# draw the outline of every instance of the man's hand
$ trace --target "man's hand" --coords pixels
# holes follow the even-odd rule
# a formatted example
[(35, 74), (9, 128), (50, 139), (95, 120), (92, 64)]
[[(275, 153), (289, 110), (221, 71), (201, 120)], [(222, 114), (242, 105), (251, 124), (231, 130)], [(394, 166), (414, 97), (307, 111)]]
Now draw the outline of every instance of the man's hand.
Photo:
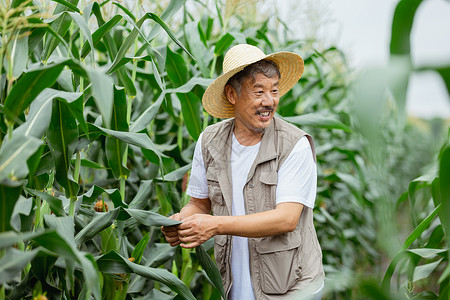
[[(163, 226), (162, 225), (161, 230), (165, 237), (167, 242), (173, 247), (179, 245), (180, 243), (178, 228), (179, 225), (174, 225), (172, 226)], [(179, 213), (177, 213), (173, 215), (168, 218), (178, 221), (181, 221), (181, 217)]]
[(214, 236), (218, 233), (217, 229), (219, 225), (215, 221), (216, 217), (209, 214), (195, 214), (182, 220), (184, 222), (178, 226), (179, 230), (178, 229), (179, 241), (183, 242), (179, 245), (184, 248), (193, 248), (202, 244)]

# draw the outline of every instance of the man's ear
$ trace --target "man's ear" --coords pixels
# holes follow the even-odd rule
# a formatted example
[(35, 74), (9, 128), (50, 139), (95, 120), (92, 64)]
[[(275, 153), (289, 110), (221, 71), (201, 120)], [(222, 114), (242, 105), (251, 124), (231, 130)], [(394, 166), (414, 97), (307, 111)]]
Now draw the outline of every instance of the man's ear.
[(230, 85), (226, 85), (225, 88), (225, 93), (228, 101), (233, 105), (235, 105), (236, 102), (237, 94), (234, 88)]

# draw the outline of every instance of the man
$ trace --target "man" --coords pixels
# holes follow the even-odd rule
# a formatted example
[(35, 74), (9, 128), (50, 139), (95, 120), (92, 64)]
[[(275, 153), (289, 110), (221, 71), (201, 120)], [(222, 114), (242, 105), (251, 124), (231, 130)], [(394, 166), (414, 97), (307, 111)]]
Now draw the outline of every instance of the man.
[(163, 227), (162, 231), (170, 245), (193, 248), (213, 237), (216, 262), (220, 271), (228, 299), (302, 299), (306, 296), (319, 300), (324, 278), (321, 251), (313, 224), (312, 210), (314, 206), (317, 180), (314, 147), (311, 137), (296, 127), (274, 116), (280, 97), (292, 88), (303, 74), (303, 59), (295, 53), (283, 52), (266, 55), (256, 47), (244, 44), (232, 47), (225, 56), (223, 64), (224, 74), (217, 78), (206, 90), (202, 100), (205, 109), (215, 117), (229, 119), (207, 127), (198, 140), (195, 151), (187, 194), (191, 197), (190, 201), (180, 212), (170, 217), (184, 222), (178, 226)]

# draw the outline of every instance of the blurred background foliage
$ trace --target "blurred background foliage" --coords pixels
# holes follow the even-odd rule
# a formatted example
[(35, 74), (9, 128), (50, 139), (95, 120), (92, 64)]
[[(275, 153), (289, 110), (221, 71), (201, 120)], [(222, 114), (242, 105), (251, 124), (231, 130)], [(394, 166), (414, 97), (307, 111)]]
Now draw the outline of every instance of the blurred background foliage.
[(247, 43), (258, 46), (266, 52), (293, 51), (305, 58), (305, 73), (297, 85), (279, 102), (278, 115), (311, 133), (316, 142), (319, 176), (315, 220), (327, 275), (323, 299), (449, 299), (450, 165), (449, 120), (411, 118), (405, 111), (406, 91), (411, 73), (431, 70), (440, 73), (450, 92), (450, 65), (414, 66), (411, 61), (409, 36), (420, 1), (400, 0), (393, 19), (389, 66), (358, 73), (348, 67), (345, 53), (336, 47), (326, 47), (312, 36), (304, 40), (293, 39), (291, 30), (273, 9), (264, 10), (258, 1), (82, 1), (75, 0), (33, 1), (1, 0), (0, 105), (0, 191), (0, 299), (29, 299), (44, 295), (50, 299), (219, 299), (223, 289), (212, 261), (211, 242), (194, 250), (172, 248), (164, 242), (158, 226), (177, 223), (165, 217), (179, 211), (187, 201), (185, 190), (195, 142), (203, 128), (217, 121), (201, 108), (201, 97), (209, 83), (220, 74), (224, 53), (234, 44)]

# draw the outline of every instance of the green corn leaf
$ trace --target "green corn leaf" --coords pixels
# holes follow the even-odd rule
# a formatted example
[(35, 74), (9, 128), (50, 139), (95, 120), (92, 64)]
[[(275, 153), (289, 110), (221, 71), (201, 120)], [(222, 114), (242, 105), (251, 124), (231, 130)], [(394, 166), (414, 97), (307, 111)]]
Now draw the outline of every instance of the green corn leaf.
[(63, 62), (52, 64), (48, 66), (33, 70), (25, 73), (13, 87), (11, 91), (6, 98), (3, 109), (6, 115), (10, 121), (13, 121), (25, 110), (41, 91), (53, 85), (66, 64)]
[(27, 193), (28, 192), (33, 195), (40, 197), (40, 198), (48, 203), (50, 207), (52, 212), (57, 216), (65, 216), (67, 215), (64, 209), (64, 207), (62, 199), (56, 197), (44, 192), (31, 189), (27, 189)]
[(159, 17), (156, 15), (152, 13), (147, 13), (145, 17), (153, 20), (160, 25), (162, 29), (164, 29), (171, 39), (185, 52), (194, 60), (196, 60), (195, 59), (180, 41), (176, 38), (174, 34), (164, 21)]
[(164, 92), (165, 88), (164, 83), (163, 85), (162, 79), (160, 75), (159, 71), (154, 61), (152, 59), (151, 64), (152, 62), (152, 67), (153, 73), (155, 77), (155, 79), (158, 85), (162, 92)]
[(71, 158), (76, 148), (78, 140), (78, 130), (76, 120), (70, 111), (67, 103), (57, 100), (53, 100), (52, 111), (52, 117), (47, 135), (49, 145), (55, 166), (55, 179), (65, 190), (66, 196), (70, 198), (76, 197), (79, 189), (78, 183), (78, 179), (73, 179), (70, 169)]
[[(186, 0), (171, 0), (169, 4), (161, 15), (161, 19), (165, 22), (167, 22), (171, 19), (173, 15), (183, 7)], [(161, 30), (163, 28), (160, 26), (154, 26), (150, 32), (147, 39), (150, 40), (150, 41), (154, 39)]]
[(194, 59), (184, 46), (175, 36), (168, 26), (156, 15), (152, 13), (147, 13), (135, 24), (131, 22), (134, 28), (128, 36), (120, 48), (109, 69), (106, 73), (111, 73), (111, 71), (122, 59), (125, 55), (129, 48), (133, 45), (138, 34), (142, 34), (141, 35), (148, 45), (150, 45), (149, 41), (145, 37), (140, 30), (141, 27), (145, 20), (151, 19), (158, 23), (166, 32), (175, 43), (181, 48), (190, 56)]
[(74, 224), (73, 217), (71, 216), (64, 216), (58, 217), (54, 215), (50, 215), (46, 214), (45, 216), (44, 214), (44, 221), (47, 228), (54, 230), (61, 236), (65, 238), (65, 241), (71, 245), (71, 246), (75, 246), (74, 233)]
[(120, 208), (115, 208), (115, 209), (107, 212), (101, 213), (95, 213), (95, 217), (75, 236), (75, 244), (79, 245), (94, 237), (100, 232), (110, 226), (116, 219), (119, 213)]
[(117, 6), (124, 12), (134, 21), (136, 21), (136, 17), (124, 6), (119, 3), (119, 2), (114, 1), (112, 2), (111, 3)]
[(111, 77), (106, 75), (102, 72), (93, 69), (88, 71), (91, 82), (92, 92), (97, 108), (101, 112), (105, 126), (109, 128), (111, 125), (111, 119), (112, 115), (114, 94), (113, 87), (113, 81)]
[(181, 224), (181, 222), (170, 219), (157, 213), (145, 210), (133, 209), (124, 209), (130, 216), (140, 223), (146, 226), (171, 226)]
[(203, 77), (210, 77), (210, 68), (209, 66), (214, 57), (213, 49), (210, 48), (202, 43), (200, 34), (195, 22), (187, 23), (184, 27), (185, 38), (188, 45), (189, 45), (189, 49), (193, 56), (195, 57), (197, 66), (200, 70)]
[[(105, 23), (96, 30), (92, 35), (92, 41), (94, 46), (103, 38), (105, 34), (115, 27), (123, 18), (121, 15), (115, 15), (112, 19)], [(83, 46), (81, 53), (81, 57), (84, 58), (87, 56), (92, 49), (88, 41), (86, 41)]]
[(54, 265), (57, 259), (57, 256), (49, 252), (42, 248), (37, 248), (40, 250), (32, 261), (31, 263), (31, 267), (30, 272), (43, 282), (45, 282), (46, 279), (49, 273), (51, 272)]
[(134, 263), (139, 264), (141, 260), (148, 243), (150, 239), (150, 236), (148, 232), (144, 235), (144, 236), (135, 247), (131, 255), (135, 260), (134, 259)]
[[(32, 30), (30, 35), (28, 38), (29, 42), (28, 43), (28, 49), (29, 51), (33, 51), (39, 44), (43, 39), (45, 35), (45, 33), (47, 33), (60, 42), (60, 44), (64, 46), (65, 50), (67, 51), (70, 56), (70, 51), (69, 46), (65, 40), (51, 27), (49, 26), (44, 26), (46, 27), (41, 27), (35, 28)], [(43, 20), (37, 19), (32, 19), (33, 24), (34, 23), (41, 24), (47, 24), (42, 21)]]
[(410, 35), (412, 28), (415, 14), (419, 6), (422, 2), (422, 0), (403, 0), (398, 2), (393, 17), (391, 34), (390, 51), (391, 54), (410, 54)]
[(176, 247), (172, 247), (167, 243), (153, 243), (150, 249), (148, 257), (146, 259), (146, 266), (154, 267), (158, 267), (165, 263), (166, 262), (175, 255), (176, 249)]
[(201, 99), (197, 95), (192, 92), (182, 94), (178, 94), (180, 99), (183, 116), (183, 119), (190, 135), (195, 141), (199, 138), (202, 128), (201, 120), (202, 112)]
[(150, 106), (131, 124), (130, 129), (131, 132), (138, 132), (145, 129), (148, 125), (156, 116), (164, 99), (165, 95), (165, 93), (161, 93), (161, 94), (155, 102)]
[[(86, 159), (81, 159), (81, 166), (93, 169), (106, 169), (108, 168), (99, 163)], [(75, 163), (75, 160), (72, 160), (72, 163)]]
[(217, 42), (215, 45), (214, 52), (215, 55), (217, 56), (221, 55), (230, 47), (234, 40), (235, 39), (231, 34), (227, 33), (221, 37)]
[(178, 87), (184, 85), (188, 80), (189, 75), (185, 60), (183, 58), (179, 53), (174, 52), (167, 46), (166, 68), (168, 76), (173, 85)]
[[(115, 72), (119, 80), (119, 84), (123, 85), (126, 89), (127, 95), (132, 96), (136, 96), (136, 89), (133, 82), (132, 82), (131, 78), (124, 69), (119, 69)], [(103, 36), (110, 57), (117, 57), (118, 50), (116, 44), (114, 40), (109, 33), (109, 31), (104, 31)], [(99, 27), (103, 26), (105, 24), (99, 4), (95, 2), (92, 6), (92, 11), (97, 19)]]
[[(71, 16), (65, 13), (61, 13), (59, 17), (52, 22), (50, 26), (54, 32), (58, 35), (56, 36), (64, 37), (66, 34), (72, 22)], [(54, 35), (48, 37), (45, 41), (44, 48), (41, 55), (41, 60), (46, 62), (61, 41)], [(57, 14), (56, 9), (54, 14)]]
[(450, 235), (450, 182), (450, 146), (447, 146), (442, 153), (440, 160), (439, 170), (439, 174), (440, 192), (442, 209), (439, 213), (439, 217), (442, 224), (447, 241), (447, 245), (450, 250), (450, 242), (448, 239)]
[(441, 262), (443, 260), (441, 259), (440, 259), (436, 261), (428, 264), (417, 266), (414, 270), (413, 278), (413, 282), (426, 278), (428, 278), (431, 274)]
[(416, 255), (422, 257), (420, 258), (429, 259), (434, 259), (439, 254), (441, 254), (447, 250), (445, 249), (440, 249), (422, 248), (417, 248), (415, 249), (409, 249), (407, 250), (408, 252)]
[(173, 181), (177, 181), (181, 180), (186, 173), (191, 169), (191, 164), (188, 164), (167, 174), (162, 177), (157, 178), (157, 180), (162, 181), (169, 181), (169, 182)]
[(440, 74), (446, 85), (447, 91), (450, 96), (450, 66), (445, 66), (447, 67), (443, 67), (435, 68), (436, 71)]
[(0, 259), (0, 284), (2, 284), (15, 280), (15, 277), (19, 275), (24, 267), (36, 256), (38, 250), (25, 251), (21, 251), (14, 248), (8, 248), (7, 250)]
[(76, 249), (76, 246), (67, 241), (66, 238), (60, 235), (55, 231), (49, 231), (34, 237), (33, 239), (37, 244), (50, 251), (69, 260), (76, 261), (81, 265), (82, 271), (85, 279), (94, 295), (96, 299), (100, 300), (100, 281), (94, 262), (89, 259), (81, 252)]
[[(148, 294), (148, 299), (168, 300), (172, 300), (176, 297), (175, 296), (166, 294), (166, 293), (160, 291), (155, 288), (153, 288)], [(130, 286), (131, 288), (131, 283)]]
[(169, 89), (166, 90), (166, 93), (187, 93), (191, 91), (197, 85), (207, 87), (215, 80), (211, 79), (196, 77), (192, 77), (190, 80), (181, 86), (177, 88)]
[(26, 198), (22, 196), (18, 196), (18, 200), (15, 204), (11, 217), (11, 221), (10, 223), (12, 228), (17, 231), (27, 231), (32, 230), (33, 224), (35, 220), (34, 214), (32, 214), (34, 207), (35, 202), (33, 198)]
[(28, 137), (20, 134), (13, 134), (13, 136), (10, 140), (6, 139), (4, 140), (0, 150), (0, 182), (6, 178), (11, 175), (16, 177), (21, 178), (25, 177), (28, 173), (27, 159), (35, 153), (38, 149), (42, 143), (42, 140), (29, 136)]
[[(107, 160), (113, 174), (116, 179), (129, 177), (128, 176), (130, 172), (126, 167), (125, 162), (123, 158), (127, 150), (127, 144), (120, 140), (113, 137), (106, 137), (105, 143)], [(112, 115), (111, 124), (111, 129), (117, 132), (128, 132), (127, 113), (127, 107), (126, 98), (125, 94), (124, 89), (118, 89), (114, 88), (114, 98)]]
[[(135, 44), (135, 40), (140, 32), (139, 28), (141, 27), (143, 23), (147, 18), (144, 15), (144, 17), (140, 19), (137, 23), (134, 28), (122, 44), (115, 57), (114, 60), (107, 71), (105, 72), (108, 74), (112, 73), (112, 70), (116, 68), (116, 67), (125, 56), (125, 55), (130, 47)], [(134, 21), (130, 21), (131, 24), (134, 24)]]
[(406, 250), (423, 232), (425, 230), (430, 226), (431, 222), (435, 217), (438, 213), (441, 208), (441, 205), (438, 205), (415, 229), (409, 236), (404, 243), (402, 247), (394, 257), (389, 266), (384, 276), (383, 280), (382, 285), (385, 290), (390, 290), (390, 281), (397, 265), (403, 258), (407, 257)]
[(51, 0), (58, 3), (66, 7), (67, 7), (67, 8), (79, 13), (81, 12), (77, 7), (77, 6), (67, 1), (63, 0)]
[(104, 133), (127, 143), (133, 145), (149, 150), (156, 154), (159, 158), (164, 157), (168, 157), (160, 152), (152, 141), (147, 134), (142, 133), (126, 132), (116, 131), (104, 128), (99, 127), (95, 126)]
[(101, 238), (101, 247), (102, 253), (106, 253), (112, 250), (115, 251), (119, 250), (118, 241), (115, 228), (112, 225), (100, 232)]
[(127, 208), (128, 206), (126, 203), (122, 202), (121, 196), (119, 190), (117, 189), (104, 189), (96, 185), (94, 185), (89, 189), (90, 190), (78, 198), (80, 198), (84, 204), (92, 204), (102, 193), (106, 193), (109, 196), (115, 207), (122, 207)]
[[(180, 100), (184, 120), (189, 133), (194, 140), (197, 140), (202, 130), (201, 121), (201, 99), (195, 94), (191, 92), (187, 93), (178, 93), (177, 95)], [(168, 48), (167, 49), (166, 67), (169, 78), (175, 86), (183, 86), (187, 81), (188, 73), (185, 61), (184, 60), (181, 55), (173, 52)]]
[(9, 78), (14, 79), (19, 77), (23, 72), (27, 66), (28, 58), (28, 36), (19, 38), (15, 38), (8, 46), (8, 51), (10, 54), (10, 58), (4, 60), (4, 67), (7, 72)]
[[(35, 99), (31, 105), (26, 122), (16, 129), (14, 133), (22, 134), (26, 136), (32, 136), (37, 138), (41, 138), (47, 130), (50, 122), (52, 110), (52, 103), (53, 99), (57, 98), (66, 100), (67, 103), (72, 103), (83, 96), (81, 93), (68, 92), (47, 88), (42, 91)], [(84, 121), (84, 118), (81, 111), (81, 116), (78, 116), (77, 120), (82, 124), (80, 118)]]
[(227, 298), (226, 297), (223, 285), (221, 276), (216, 264), (215, 263), (208, 254), (202, 246), (200, 245), (195, 248), (196, 253), (201, 265), (205, 271), (211, 281), (215, 287), (220, 293), (223, 299)]
[(208, 17), (207, 26), (206, 33), (205, 31), (206, 38), (208, 41), (211, 37), (211, 34), (213, 29), (214, 21), (214, 19), (210, 17)]
[[(92, 50), (93, 49), (94, 49), (94, 45), (92, 37), (87, 23), (85, 19), (78, 13), (72, 12), (67, 13), (70, 15), (73, 20), (78, 26), (80, 30), (80, 31), (88, 42)], [(93, 52), (91, 51), (92, 57), (93, 62), (94, 60)]]
[(342, 130), (346, 132), (352, 132), (352, 130), (346, 125), (332, 117), (327, 117), (319, 114), (311, 113), (310, 114), (306, 114), (298, 116), (292, 117), (283, 117), (283, 119), (291, 123), (301, 126), (309, 126), (330, 129), (337, 129)]
[(207, 44), (207, 38), (205, 33), (202, 27), (201, 21), (199, 21), (197, 25), (197, 28), (200, 39), (203, 43), (203, 44), (206, 48)]
[(22, 185), (17, 183), (4, 181), (0, 186), (0, 232), (8, 231), (12, 229), (11, 224), (11, 217), (16, 203), (22, 190)]
[[(442, 152), (439, 165), (439, 182), (441, 202), (442, 208), (439, 214), (439, 218), (441, 222), (443, 229), (447, 246), (448, 255), (450, 255), (450, 192), (450, 188), (449, 184), (450, 180), (450, 146), (447, 146)], [(438, 281), (440, 283), (450, 276), (450, 268), (448, 264)]]
[(12, 246), (22, 241), (27, 241), (34, 238), (35, 237), (44, 234), (44, 232), (42, 231), (27, 232), (23, 233), (19, 233), (12, 231), (7, 231), (5, 232), (0, 232), (0, 249), (4, 249), (4, 248)]
[(152, 61), (152, 57), (149, 55), (145, 55), (143, 56), (127, 57), (123, 57), (117, 64), (113, 69), (109, 70), (112, 73), (119, 69), (123, 66), (127, 64), (128, 62), (135, 61), (143, 60), (144, 61)]
[[(154, 268), (159, 267), (165, 263), (174, 256), (177, 248), (173, 247), (166, 243), (153, 243), (150, 247), (148, 251), (147, 250), (148, 256), (144, 259), (146, 259), (145, 266)], [(136, 278), (130, 282), (129, 288), (129, 292), (133, 291), (138, 292), (142, 290), (142, 287), (146, 282), (145, 278), (140, 277), (136, 275)]]
[(187, 286), (177, 277), (165, 269), (153, 268), (136, 264), (129, 261), (121, 256), (116, 252), (112, 251), (100, 257), (97, 261), (100, 271), (108, 273), (131, 273), (133, 272), (139, 275), (162, 283), (166, 285), (185, 299), (196, 300)]
[(140, 184), (139, 189), (136, 195), (129, 204), (128, 208), (133, 209), (142, 209), (147, 205), (149, 200), (151, 196), (152, 189), (152, 185), (153, 181), (151, 180), (142, 180)]

